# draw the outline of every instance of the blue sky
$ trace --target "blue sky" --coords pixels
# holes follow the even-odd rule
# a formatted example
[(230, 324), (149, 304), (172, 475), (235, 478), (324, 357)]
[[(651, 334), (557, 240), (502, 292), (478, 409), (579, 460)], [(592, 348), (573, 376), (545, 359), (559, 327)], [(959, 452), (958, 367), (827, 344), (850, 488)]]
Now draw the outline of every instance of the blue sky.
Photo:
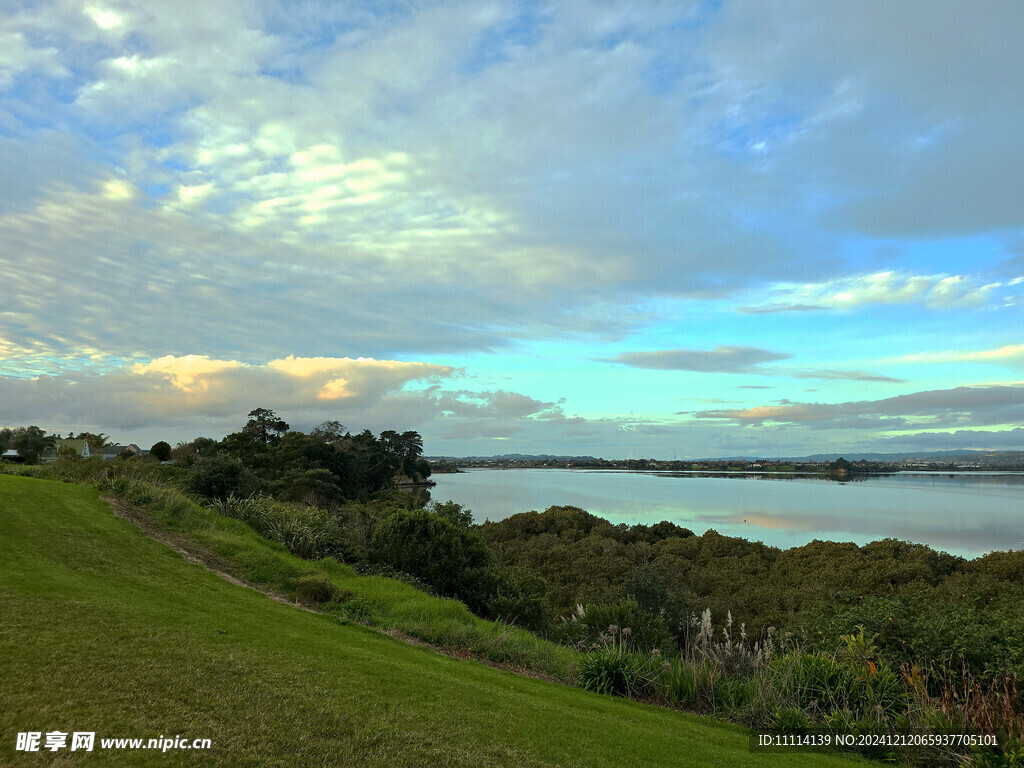
[(483, 2), (460, 3), (58, 2), (5, 5), (0, 21), (0, 281), (0, 424), (38, 424), (55, 431), (101, 430), (123, 441), (184, 440), (234, 431), (254, 406), (271, 407), (298, 429), (336, 418), (352, 429), (419, 429), (429, 454), (553, 453), (666, 457), (1024, 447), (1024, 110), (1020, 4)]

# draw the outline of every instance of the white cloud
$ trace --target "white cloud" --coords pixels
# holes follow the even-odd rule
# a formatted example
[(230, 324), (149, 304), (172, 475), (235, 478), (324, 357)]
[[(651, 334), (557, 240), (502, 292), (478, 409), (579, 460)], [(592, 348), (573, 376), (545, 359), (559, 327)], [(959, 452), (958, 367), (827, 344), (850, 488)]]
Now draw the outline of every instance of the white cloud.
[(962, 386), (944, 390), (927, 390), (880, 399), (833, 403), (799, 403), (786, 400), (774, 405), (763, 405), (746, 408), (705, 411), (694, 414), (697, 419), (719, 420), (744, 425), (805, 425), (817, 429), (857, 429), (874, 430), (947, 429), (965, 426), (1011, 425), (1017, 423), (1024, 403), (1024, 386)]
[(980, 350), (948, 350), (936, 352), (926, 352), (909, 354), (885, 359), (880, 362), (889, 363), (931, 364), (978, 362), (1011, 365), (1019, 365), (1024, 362), (1024, 344), (1011, 344), (992, 349)]
[(90, 5), (85, 7), (84, 11), (100, 29), (107, 30), (114, 30), (123, 25), (124, 21), (120, 15), (106, 7), (94, 5)]
[(175, 429), (209, 420), (211, 424), (231, 423), (259, 404), (293, 414), (350, 414), (356, 411), (370, 411), (387, 397), (397, 394), (410, 382), (435, 382), (452, 376), (456, 371), (444, 365), (363, 358), (289, 358), (257, 364), (211, 358), (205, 355), (167, 356), (115, 369), (99, 376), (85, 372), (43, 375), (30, 379), (0, 378), (0, 423), (32, 422), (53, 425), (108, 425), (108, 429), (139, 429), (173, 425)]
[(51, 77), (65, 77), (68, 71), (60, 62), (60, 54), (56, 47), (36, 47), (30, 44), (22, 32), (5, 30), (0, 25), (0, 88), (10, 87), (16, 78), (24, 74), (39, 71)]
[(982, 305), (995, 302), (999, 289), (1019, 284), (1019, 279), (1003, 282), (983, 282), (976, 277), (965, 275), (915, 275), (889, 270), (801, 285), (777, 284), (768, 290), (767, 301), (756, 305), (739, 307), (739, 311), (756, 314), (834, 309), (850, 309), (873, 304), (907, 305), (916, 304), (935, 309), (948, 309)]

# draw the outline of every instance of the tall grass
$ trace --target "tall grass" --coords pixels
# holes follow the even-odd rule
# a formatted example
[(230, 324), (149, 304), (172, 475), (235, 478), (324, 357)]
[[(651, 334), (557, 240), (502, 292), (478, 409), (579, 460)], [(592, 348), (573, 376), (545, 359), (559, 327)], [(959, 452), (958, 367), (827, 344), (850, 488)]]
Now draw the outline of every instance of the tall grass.
[(747, 638), (742, 624), (737, 631), (728, 613), (723, 626), (714, 627), (710, 610), (691, 618), (693, 631), (681, 654), (664, 659), (659, 652), (642, 653), (631, 644), (629, 630), (611, 626), (599, 645), (583, 655), (579, 668), (579, 684), (592, 690), (646, 700), (656, 699), (669, 706), (725, 717), (758, 730), (786, 734), (832, 733), (837, 734), (969, 734), (998, 736), (999, 747), (973, 750), (963, 747), (862, 747), (859, 751), (867, 757), (916, 766), (1021, 766), (1021, 734), (1024, 729), (1021, 696), (1014, 678), (983, 685), (964, 671), (958, 685), (949, 685), (950, 670), (937, 670), (938, 693), (928, 693), (937, 686), (924, 671), (890, 666), (864, 628), (842, 638), (834, 653), (803, 650), (791, 636), (776, 640), (772, 632), (755, 642)]
[(324, 511), (313, 507), (277, 501), (269, 497), (257, 495), (241, 498), (230, 495), (227, 499), (215, 501), (208, 506), (210, 510), (227, 517), (241, 520), (269, 540), (282, 543), (291, 553), (301, 558), (316, 559), (337, 554), (342, 534), (337, 521)]

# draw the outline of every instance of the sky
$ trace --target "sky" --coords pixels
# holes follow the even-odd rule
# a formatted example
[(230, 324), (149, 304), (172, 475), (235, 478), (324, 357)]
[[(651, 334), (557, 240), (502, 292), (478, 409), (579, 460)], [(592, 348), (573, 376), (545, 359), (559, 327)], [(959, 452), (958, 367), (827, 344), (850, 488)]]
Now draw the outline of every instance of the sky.
[(417, 429), (430, 456), (535, 453), (655, 458), (1024, 448), (1024, 4), (948, 2), (490, 2), (72, 1), (0, 4), (0, 425), (38, 425), (55, 432), (101, 431), (118, 441), (148, 445), (237, 432), (253, 407), (271, 408), (298, 430), (334, 418), (352, 430)]

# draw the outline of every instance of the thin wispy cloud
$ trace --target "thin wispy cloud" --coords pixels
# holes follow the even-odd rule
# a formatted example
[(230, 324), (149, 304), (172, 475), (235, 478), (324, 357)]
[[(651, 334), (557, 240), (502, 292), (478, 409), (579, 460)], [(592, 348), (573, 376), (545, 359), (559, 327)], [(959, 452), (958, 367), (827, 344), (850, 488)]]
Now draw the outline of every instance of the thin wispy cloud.
[(937, 364), (979, 362), (1018, 366), (1024, 363), (1024, 344), (1011, 344), (992, 349), (976, 350), (950, 350), (934, 352), (923, 352), (908, 354), (893, 358), (889, 358), (882, 362), (914, 364)]

